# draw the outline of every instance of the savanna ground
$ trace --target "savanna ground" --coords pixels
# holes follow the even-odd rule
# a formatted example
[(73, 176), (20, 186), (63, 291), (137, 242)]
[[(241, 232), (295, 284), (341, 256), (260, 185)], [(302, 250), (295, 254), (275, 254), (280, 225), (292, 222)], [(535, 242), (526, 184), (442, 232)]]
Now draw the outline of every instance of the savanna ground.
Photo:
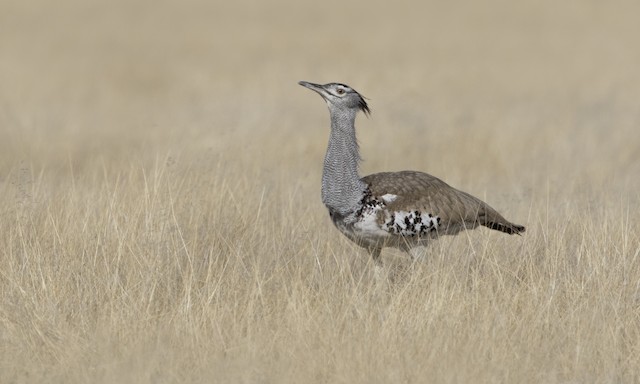
[[(411, 2), (256, 2), (30, 1), (4, 0), (0, 12), (0, 383), (175, 383), (379, 383), (460, 382), (630, 383), (640, 381), (640, 52), (639, 3), (502, 1), (419, 4)], [(364, 172), (407, 169), (427, 171), (489, 202), (508, 218), (528, 227), (522, 238), (480, 229), (435, 243), (424, 262), (412, 265), (402, 253), (384, 252), (390, 282), (376, 285), (368, 255), (337, 234), (319, 198), (321, 166), (328, 134), (328, 113), (320, 97), (296, 85), (298, 80), (346, 82), (369, 97), (373, 116), (358, 118)]]

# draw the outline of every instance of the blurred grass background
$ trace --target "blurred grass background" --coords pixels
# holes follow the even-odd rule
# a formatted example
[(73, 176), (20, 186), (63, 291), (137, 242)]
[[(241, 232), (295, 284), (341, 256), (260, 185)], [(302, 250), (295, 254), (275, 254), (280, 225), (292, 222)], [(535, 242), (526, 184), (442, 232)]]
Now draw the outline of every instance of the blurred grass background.
[[(245, 1), (231, 3), (196, 1), (2, 1), (0, 10), (0, 382), (638, 382), (640, 348), (639, 225), (633, 220), (640, 207), (640, 90), (639, 5), (634, 2), (564, 1), (343, 2)], [(388, 263), (397, 270), (390, 286), (383, 294), (372, 288), (368, 256), (341, 238), (331, 225), (319, 197), (321, 165), (328, 134), (328, 114), (322, 100), (296, 85), (298, 80), (347, 83), (368, 97), (374, 114), (357, 120), (364, 159), (363, 173), (405, 169), (426, 171), (489, 202), (509, 219), (527, 225), (527, 235), (518, 239), (480, 230), (435, 244), (425, 265), (409, 266), (400, 254), (385, 252)]]

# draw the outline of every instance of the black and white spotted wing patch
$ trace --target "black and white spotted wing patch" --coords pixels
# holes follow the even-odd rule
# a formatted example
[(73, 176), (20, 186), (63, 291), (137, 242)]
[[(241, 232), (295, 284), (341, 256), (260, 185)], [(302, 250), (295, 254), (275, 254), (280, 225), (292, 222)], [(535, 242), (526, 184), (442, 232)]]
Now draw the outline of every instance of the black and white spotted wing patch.
[(385, 219), (381, 227), (381, 229), (390, 233), (408, 237), (423, 236), (428, 234), (437, 230), (440, 225), (441, 220), (440, 218), (429, 213), (419, 212), (421, 211), (403, 211), (385, 212)]

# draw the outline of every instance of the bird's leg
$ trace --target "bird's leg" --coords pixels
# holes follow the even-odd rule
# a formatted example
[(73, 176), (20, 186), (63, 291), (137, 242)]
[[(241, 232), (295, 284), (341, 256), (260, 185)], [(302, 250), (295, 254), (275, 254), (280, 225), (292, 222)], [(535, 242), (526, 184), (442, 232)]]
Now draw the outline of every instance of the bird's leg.
[(372, 256), (374, 263), (379, 266), (382, 267), (383, 263), (382, 264), (381, 253), (382, 248), (371, 248), (370, 247), (369, 252)]
[(417, 261), (421, 262), (425, 260), (426, 252), (426, 247), (421, 246), (418, 246), (407, 249), (406, 251), (409, 255), (411, 258), (412, 262), (416, 262)]
[(380, 281), (383, 279), (384, 275), (384, 268), (383, 263), (381, 258), (381, 254), (382, 248), (371, 248), (370, 247), (369, 252), (372, 256), (374, 263), (374, 276), (376, 281)]

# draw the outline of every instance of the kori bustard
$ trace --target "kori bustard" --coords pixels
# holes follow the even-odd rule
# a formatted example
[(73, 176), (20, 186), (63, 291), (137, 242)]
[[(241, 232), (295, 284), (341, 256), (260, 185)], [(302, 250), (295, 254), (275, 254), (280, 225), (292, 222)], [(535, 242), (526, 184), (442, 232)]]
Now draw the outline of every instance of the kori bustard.
[(354, 123), (359, 110), (369, 115), (370, 110), (364, 98), (352, 88), (344, 84), (330, 83), (321, 85), (300, 80), (299, 84), (320, 94), (329, 107), (331, 128), (322, 177), (322, 200), (328, 209), (332, 221), (341, 232), (358, 245), (367, 249), (378, 267), (382, 265), (380, 255), (383, 247), (395, 247), (411, 253), (412, 248), (426, 245), (428, 241), (442, 235), (454, 235), (463, 230), (474, 229), (480, 225), (509, 234), (519, 234), (525, 231), (525, 227), (508, 221), (489, 205), (465, 192), (455, 189), (439, 179), (423, 172), (409, 171), (376, 173), (360, 178), (358, 168), (360, 158)]

